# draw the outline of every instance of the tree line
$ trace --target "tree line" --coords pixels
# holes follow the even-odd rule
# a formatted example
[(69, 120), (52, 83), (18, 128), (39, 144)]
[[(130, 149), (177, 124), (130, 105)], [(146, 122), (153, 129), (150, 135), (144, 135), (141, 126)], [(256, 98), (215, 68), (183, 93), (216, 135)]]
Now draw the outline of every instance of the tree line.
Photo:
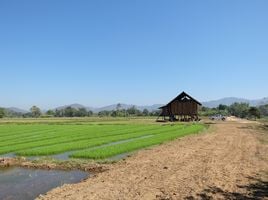
[[(93, 111), (84, 108), (80, 108), (66, 107), (61, 109), (49, 110), (43, 113), (40, 108), (36, 106), (32, 106), (29, 113), (19, 113), (2, 108), (0, 108), (0, 118), (7, 117), (22, 117), (26, 118), (51, 117), (88, 117), (92, 116), (105, 117), (129, 117), (134, 116), (132, 117), (139, 116), (158, 116), (161, 112), (158, 110), (154, 111), (150, 111), (147, 109), (142, 110), (142, 111), (138, 109), (134, 106), (126, 109), (122, 108), (121, 104), (117, 104), (116, 109), (112, 110), (104, 110), (97, 113), (93, 113)], [(227, 116), (232, 115), (241, 118), (254, 118), (254, 119), (262, 117), (268, 117), (268, 105), (262, 105), (257, 107), (251, 106), (247, 103), (234, 103), (229, 106), (220, 104), (219, 106), (215, 108), (201, 107), (199, 112), (201, 116), (209, 116), (219, 114)]]
[(267, 105), (255, 106), (251, 106), (247, 103), (241, 103), (235, 102), (237, 103), (234, 103), (229, 106), (221, 104), (218, 107), (214, 108), (202, 107), (200, 111), (200, 115), (205, 116), (209, 116), (217, 114), (219, 114), (227, 116), (232, 115), (241, 118), (247, 118), (252, 119), (252, 118), (256, 119), (262, 117), (267, 117), (268, 115), (268, 103)]
[(18, 113), (6, 110), (7, 109), (1, 108), (0, 109), (0, 118), (7, 117), (18, 117), (29, 118), (50, 117), (89, 117), (93, 116), (104, 117), (120, 117), (141, 116), (158, 116), (160, 113), (160, 111), (150, 111), (147, 109), (142, 110), (142, 111), (133, 106), (127, 109), (122, 109), (121, 104), (117, 104), (116, 109), (114, 110), (104, 110), (97, 113), (92, 113), (94, 112), (85, 108), (74, 108), (70, 106), (60, 109), (51, 110), (51, 109), (45, 112), (42, 112), (40, 108), (36, 106), (32, 106), (30, 109), (30, 112), (26, 113)]

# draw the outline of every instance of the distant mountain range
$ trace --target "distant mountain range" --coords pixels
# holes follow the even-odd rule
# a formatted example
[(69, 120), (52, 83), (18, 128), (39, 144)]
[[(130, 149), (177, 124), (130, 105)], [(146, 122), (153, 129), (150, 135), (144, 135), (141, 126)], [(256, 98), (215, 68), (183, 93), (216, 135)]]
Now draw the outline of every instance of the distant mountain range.
[[(251, 106), (258, 106), (268, 104), (268, 97), (260, 99), (252, 100), (240, 98), (232, 97), (228, 97), (226, 98), (222, 98), (222, 99), (204, 102), (202, 102), (202, 104), (203, 106), (211, 108), (216, 107), (221, 104), (228, 105), (228, 106), (236, 102), (250, 103), (248, 104)], [(100, 107), (99, 108), (89, 107), (79, 104), (72, 104), (70, 105), (62, 106), (55, 109), (60, 109), (65, 108), (68, 106), (70, 106), (77, 109), (80, 108), (85, 108), (88, 110), (90, 110), (96, 113), (102, 111), (106, 110), (110, 111), (112, 110), (116, 110), (117, 104), (113, 104), (108, 106)], [(123, 104), (122, 102), (121, 107), (121, 109), (127, 109), (133, 106), (142, 111), (144, 109), (148, 109), (150, 112), (156, 110), (160, 107), (164, 105), (165, 104), (156, 104), (145, 106), (138, 106), (131, 104)]]
[(245, 99), (241, 98), (231, 97), (227, 97), (229, 98), (224, 98), (217, 100), (210, 101), (204, 102), (202, 102), (203, 106), (211, 108), (216, 107), (220, 104), (228, 105), (228, 106), (236, 102), (244, 103), (248, 103), (251, 106), (258, 106), (268, 104), (268, 97), (260, 99), (252, 100)]
[(19, 113), (20, 113), (24, 114), (29, 112), (30, 111), (26, 111), (26, 110), (15, 107), (10, 107), (8, 108), (4, 108), (10, 112)]
[[(227, 97), (229, 98), (224, 98), (217, 100), (202, 102), (203, 106), (211, 108), (216, 107), (220, 104), (228, 105), (228, 106), (236, 102), (250, 103), (250, 106), (258, 106), (268, 104), (268, 97), (260, 99), (252, 100), (240, 98), (232, 97)], [(116, 110), (117, 104), (113, 104), (108, 106), (100, 107), (98, 108), (85, 106), (80, 104), (71, 104), (69, 105), (61, 106), (54, 109), (53, 110), (59, 109), (63, 109), (69, 106), (73, 108), (79, 109), (80, 108), (85, 108), (86, 110), (90, 110), (94, 112), (95, 113), (106, 110), (110, 111), (112, 110)], [(125, 104), (121, 103), (121, 109), (127, 109), (133, 106), (140, 110), (148, 109), (150, 112), (156, 110), (160, 107), (164, 105), (165, 104), (156, 104), (145, 106), (138, 106), (130, 104)], [(29, 111), (22, 109), (14, 107), (5, 108), (5, 109), (11, 112), (20, 113), (24, 113), (22, 114), (29, 112)]]

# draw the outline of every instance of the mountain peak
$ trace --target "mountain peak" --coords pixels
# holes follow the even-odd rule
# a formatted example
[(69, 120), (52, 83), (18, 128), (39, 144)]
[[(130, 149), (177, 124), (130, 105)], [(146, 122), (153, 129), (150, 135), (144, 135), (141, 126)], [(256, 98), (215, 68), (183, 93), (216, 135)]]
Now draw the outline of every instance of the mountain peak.
[(75, 103), (67, 105), (66, 105), (55, 108), (54, 110), (59, 110), (64, 109), (68, 107), (75, 108), (76, 109), (85, 108), (87, 110), (92, 110), (93, 108), (85, 106), (81, 104)]

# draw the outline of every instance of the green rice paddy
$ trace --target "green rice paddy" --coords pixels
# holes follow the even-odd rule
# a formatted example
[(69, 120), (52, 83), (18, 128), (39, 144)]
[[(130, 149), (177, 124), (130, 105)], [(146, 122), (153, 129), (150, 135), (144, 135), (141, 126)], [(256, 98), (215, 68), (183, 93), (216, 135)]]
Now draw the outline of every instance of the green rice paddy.
[(0, 125), (0, 158), (1, 154), (14, 153), (20, 156), (47, 156), (59, 154), (71, 151), (75, 151), (70, 156), (77, 158), (102, 159), (137, 150), (143, 148), (158, 144), (191, 134), (199, 132), (204, 129), (204, 126), (200, 124), (168, 124), (164, 125), (160, 124), (136, 124), (59, 124), (4, 124)]

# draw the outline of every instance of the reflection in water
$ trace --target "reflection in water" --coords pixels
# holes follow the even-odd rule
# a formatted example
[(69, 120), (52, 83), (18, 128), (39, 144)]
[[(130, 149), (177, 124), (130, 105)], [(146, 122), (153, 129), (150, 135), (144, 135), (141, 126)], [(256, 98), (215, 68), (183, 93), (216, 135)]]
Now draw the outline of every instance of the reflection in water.
[(16, 167), (12, 168), (0, 169), (0, 200), (30, 200), (35, 198), (41, 194), (45, 194), (45, 193), (53, 188), (60, 186), (66, 183), (75, 183), (79, 182), (84, 179), (90, 175), (88, 173), (76, 170), (70, 171), (52, 170), (26, 169)]

